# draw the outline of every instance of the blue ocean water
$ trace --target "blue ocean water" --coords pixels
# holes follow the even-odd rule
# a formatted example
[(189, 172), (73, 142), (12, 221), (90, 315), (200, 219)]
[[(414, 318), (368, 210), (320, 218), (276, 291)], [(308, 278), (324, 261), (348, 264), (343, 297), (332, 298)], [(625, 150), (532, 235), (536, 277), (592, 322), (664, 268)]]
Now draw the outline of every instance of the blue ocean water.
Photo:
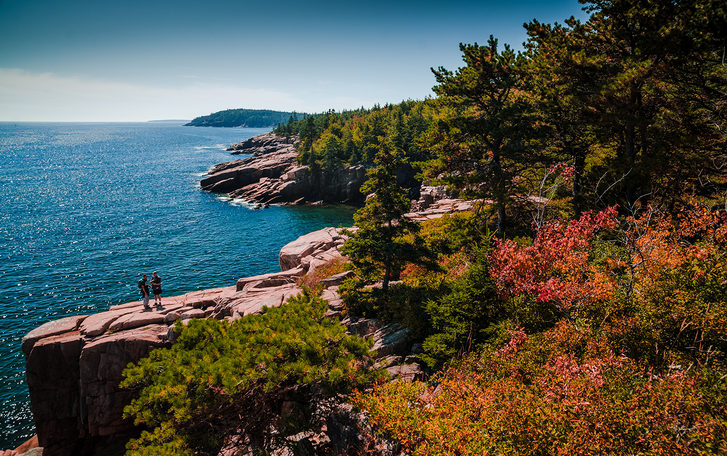
[(140, 273), (158, 271), (164, 282), (165, 295), (169, 296), (205, 288), (233, 285), (237, 278), (279, 270), (277, 256), (281, 246), (303, 234), (325, 226), (351, 225), (353, 209), (344, 207), (278, 207), (256, 210), (199, 190), (200, 176), (214, 164), (233, 159), (223, 147), (265, 131), (261, 129), (231, 129), (184, 127), (177, 123), (151, 123), (91, 124), (0, 123), (0, 449), (13, 448), (33, 434), (20, 340), (27, 332), (45, 322), (66, 316), (102, 311), (113, 305), (139, 299), (136, 282)]

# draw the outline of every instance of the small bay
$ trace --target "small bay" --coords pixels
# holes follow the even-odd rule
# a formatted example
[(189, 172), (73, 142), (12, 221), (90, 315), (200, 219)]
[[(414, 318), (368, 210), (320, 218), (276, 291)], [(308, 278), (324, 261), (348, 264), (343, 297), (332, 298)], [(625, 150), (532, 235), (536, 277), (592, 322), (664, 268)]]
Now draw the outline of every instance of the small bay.
[(233, 285), (238, 278), (279, 270), (277, 255), (283, 245), (308, 232), (327, 226), (349, 226), (352, 222), (352, 207), (271, 207), (260, 210), (201, 191), (198, 184), (201, 177), (213, 164), (234, 159), (224, 147), (268, 130), (263, 129), (182, 127), (180, 122), (143, 123), (0, 123), (0, 449), (13, 448), (33, 434), (21, 343), (24, 334), (43, 323), (66, 316), (105, 311), (109, 306), (139, 299), (136, 284), (140, 274), (158, 271), (163, 280), (166, 297), (200, 289)]

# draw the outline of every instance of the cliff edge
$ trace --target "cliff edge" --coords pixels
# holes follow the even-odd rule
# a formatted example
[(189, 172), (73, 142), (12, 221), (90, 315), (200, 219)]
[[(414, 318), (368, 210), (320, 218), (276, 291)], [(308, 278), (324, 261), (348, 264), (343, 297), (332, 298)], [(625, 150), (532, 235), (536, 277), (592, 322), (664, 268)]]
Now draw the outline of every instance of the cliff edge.
[[(130, 363), (137, 362), (155, 348), (168, 346), (174, 343), (174, 326), (177, 321), (184, 323), (195, 318), (210, 318), (234, 320), (246, 315), (260, 312), (263, 306), (275, 307), (301, 292), (298, 282), (302, 276), (313, 273), (320, 267), (343, 258), (339, 250), (346, 238), (341, 228), (325, 228), (300, 237), (283, 247), (279, 255), (280, 272), (242, 278), (233, 286), (191, 292), (183, 295), (163, 298), (163, 309), (145, 312), (141, 301), (113, 306), (107, 311), (91, 315), (72, 316), (47, 323), (33, 330), (23, 338), (22, 348), (26, 358), (26, 372), (38, 440), (44, 456), (98, 454), (98, 448), (115, 443), (117, 448), (138, 431), (129, 421), (122, 418), (123, 408), (135, 395), (137, 391), (118, 389), (123, 370)], [(412, 347), (408, 330), (394, 323), (386, 324), (378, 320), (348, 316), (342, 321), (351, 333), (373, 338), (380, 367), (387, 369), (391, 375), (411, 379), (421, 376), (423, 370), (409, 357)], [(421, 221), (439, 217), (446, 213), (470, 210), (472, 206), (466, 201), (447, 199), (426, 203), (428, 209), (408, 214), (412, 219)], [(343, 312), (343, 303), (338, 294), (338, 284), (353, 272), (348, 271), (320, 281), (324, 288), (322, 297), (329, 302), (328, 317), (339, 318)]]

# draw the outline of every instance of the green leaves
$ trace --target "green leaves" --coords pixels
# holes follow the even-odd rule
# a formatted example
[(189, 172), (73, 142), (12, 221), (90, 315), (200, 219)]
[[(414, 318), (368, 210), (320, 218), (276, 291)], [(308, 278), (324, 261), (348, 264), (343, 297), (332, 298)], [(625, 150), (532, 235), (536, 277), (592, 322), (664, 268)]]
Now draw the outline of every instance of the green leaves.
[[(323, 317), (328, 304), (319, 298), (304, 294), (293, 298), (279, 308), (265, 309), (262, 314), (246, 316), (232, 323), (214, 320), (191, 320), (186, 328), (178, 324), (178, 342), (170, 348), (153, 351), (149, 357), (127, 368), (121, 387), (140, 387), (140, 395), (125, 410), (125, 416), (134, 418), (135, 423), (153, 430), (128, 443), (129, 454), (193, 454), (197, 451), (216, 452), (231, 435), (240, 435), (261, 446), (269, 445), (271, 438), (271, 426), (281, 414), (281, 404), (289, 399), (311, 406), (311, 402), (364, 385), (375, 377), (368, 354), (371, 344), (358, 337), (348, 335), (338, 321)], [(281, 436), (294, 429), (284, 426), (273, 429)], [(300, 430), (306, 423), (297, 422), (295, 427)]]

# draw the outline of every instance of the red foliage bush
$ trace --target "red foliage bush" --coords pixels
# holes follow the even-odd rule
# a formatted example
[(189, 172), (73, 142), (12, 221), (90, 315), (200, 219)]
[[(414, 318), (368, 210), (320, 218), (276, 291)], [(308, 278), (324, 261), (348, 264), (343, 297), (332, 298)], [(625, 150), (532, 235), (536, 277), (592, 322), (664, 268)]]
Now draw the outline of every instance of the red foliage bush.
[[(389, 383), (356, 397), (357, 404), (371, 413), (371, 421), (382, 431), (403, 442), (412, 454), (543, 454), (566, 455), (611, 454), (690, 455), (727, 454), (727, 224), (723, 215), (691, 206), (670, 217), (648, 208), (639, 215), (617, 220), (614, 208), (569, 222), (553, 222), (540, 228), (531, 244), (505, 240), (499, 242), (490, 256), (492, 274), (501, 300), (530, 294), (538, 301), (553, 303), (561, 313), (562, 319), (543, 332), (527, 334), (521, 329), (510, 330), (510, 341), (471, 356), (441, 373), (432, 383)], [(584, 318), (585, 312), (595, 308), (600, 318)]]
[(371, 421), (381, 430), (400, 441), (414, 455), (469, 454), (578, 455), (607, 454), (650, 454), (673, 455), (722, 454), (726, 451), (727, 423), (723, 411), (713, 405), (703, 390), (713, 388), (715, 380), (701, 375), (688, 375), (683, 372), (656, 375), (633, 361), (610, 350), (605, 339), (568, 324), (561, 324), (544, 334), (528, 337), (516, 332), (505, 349), (488, 351), (444, 372), (433, 387), (420, 383), (390, 383), (379, 386), (372, 393), (356, 395), (357, 404), (371, 412)]
[(523, 246), (512, 240), (499, 241), (491, 256), (492, 275), (496, 279), (501, 296), (505, 298), (525, 293), (533, 294), (540, 301), (552, 301), (563, 311), (568, 311), (585, 306), (597, 301), (604, 301), (611, 297), (615, 284), (606, 272), (589, 263), (589, 253), (594, 235), (598, 230), (615, 228), (617, 224), (617, 213), (614, 207), (595, 214), (589, 213), (583, 215), (580, 219), (569, 222), (552, 222), (544, 225), (538, 232), (531, 245)]

